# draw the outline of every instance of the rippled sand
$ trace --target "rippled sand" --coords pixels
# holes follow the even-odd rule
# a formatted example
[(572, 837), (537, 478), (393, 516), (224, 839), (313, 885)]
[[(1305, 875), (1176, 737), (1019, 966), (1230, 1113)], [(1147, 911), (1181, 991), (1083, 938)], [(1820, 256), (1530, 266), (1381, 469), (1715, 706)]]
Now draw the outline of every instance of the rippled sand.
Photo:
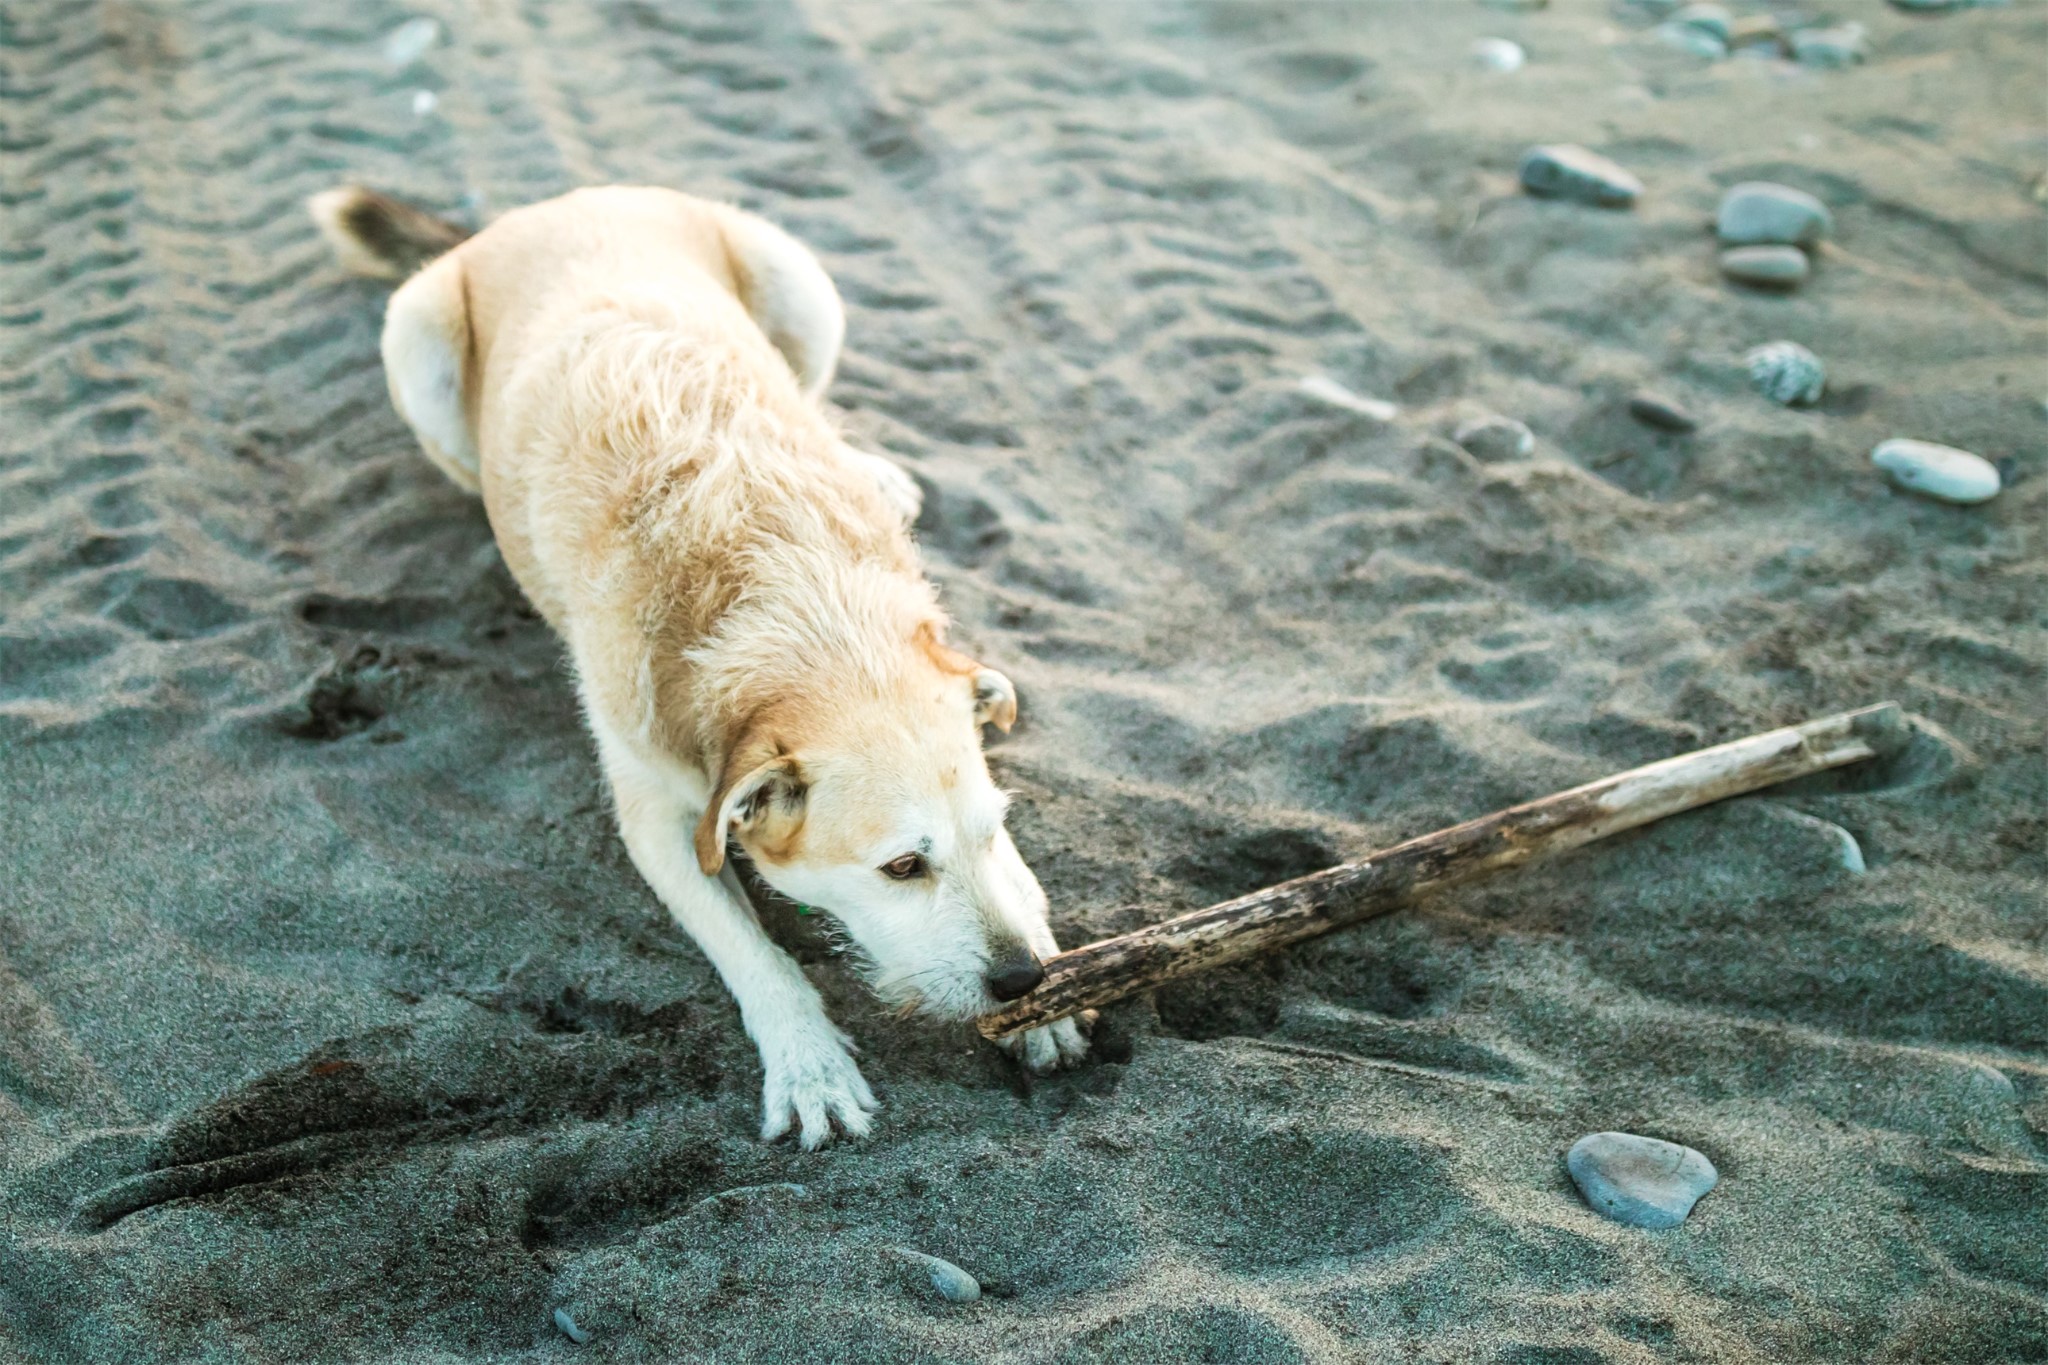
[[(1871, 4), (1872, 62), (1847, 73), (1685, 58), (1593, 3), (1516, 17), (1472, 4), (448, 4), (445, 39), (404, 72), (379, 55), (400, 6), (109, 2), (15, 6), (0, 38), (0, 1356), (39, 1361), (957, 1360), (1982, 1362), (2048, 1356), (2048, 945), (2044, 936), (2048, 300), (2048, 10), (2031, 2), (1922, 20)], [(850, 302), (850, 350), (832, 394), (856, 437), (902, 452), (928, 490), (921, 539), (966, 643), (1017, 679), (1026, 721), (996, 752), (1064, 941), (1081, 942), (1673, 751), (1890, 696), (1915, 713), (1919, 738), (1900, 760), (1676, 820), (1527, 875), (1112, 1011), (1090, 1069), (1030, 1084), (965, 1034), (881, 1017), (806, 920), (768, 910), (859, 1042), (886, 1111), (872, 1143), (815, 1156), (755, 1144), (756, 1065), (728, 997), (624, 861), (554, 643), (502, 570), (481, 511), (420, 459), (386, 401), (375, 348), (383, 293), (335, 271), (298, 204), (341, 178), (484, 214), (587, 182), (668, 183), (757, 206), (818, 247)], [(1694, 1145), (1724, 1176), (1681, 1229), (1652, 1235), (1602, 1221), (1572, 1191), (1561, 1158), (1579, 1134), (1617, 1127)], [(1785, 298), (1721, 282), (1706, 226), (1721, 187), (1760, 177), (1819, 193), (1837, 220), (1812, 282)], [(1895, 434), (1970, 447), (2017, 476), (1996, 502), (1957, 510), (1888, 491), (1866, 456)], [(1514, 161), (1531, 141), (1581, 141), (1644, 179), (1633, 212), (1532, 201), (1514, 192)], [(1817, 410), (1783, 410), (1751, 393), (1738, 357), (1773, 337), (1812, 345), (1834, 376)], [(1483, 409), (1528, 422), (1532, 454), (1484, 464), (1445, 437)], [(954, 1259), (989, 1288), (975, 1307), (937, 1304), (886, 1246)], [(1653, 432), (1625, 411), (1644, 384), (1692, 409), (1696, 435)], [(1488, 76), (1466, 54), (1482, 35), (1524, 42), (1526, 70)], [(1302, 391), (1315, 374), (1401, 410), (1387, 422)], [(707, 1194), (776, 1181), (808, 1187), (705, 1209)], [(1852, 831), (1870, 871), (1842, 871), (1834, 834), (1802, 812)]]

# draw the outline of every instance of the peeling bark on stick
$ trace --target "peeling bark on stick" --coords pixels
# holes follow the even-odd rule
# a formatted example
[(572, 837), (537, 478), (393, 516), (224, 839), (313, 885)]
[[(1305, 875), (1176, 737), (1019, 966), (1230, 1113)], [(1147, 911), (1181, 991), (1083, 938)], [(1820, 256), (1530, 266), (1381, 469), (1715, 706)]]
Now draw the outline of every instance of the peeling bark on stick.
[(1095, 1008), (1173, 979), (1316, 937), (1400, 909), (1427, 893), (1461, 885), (1722, 799), (1894, 751), (1904, 744), (1910, 730), (1898, 705), (1886, 703), (1706, 748), (1631, 770), (1415, 839), (1378, 853), (1108, 940), (1058, 954), (1046, 963), (1046, 978), (1036, 990), (978, 1022), (984, 1036), (998, 1038)]

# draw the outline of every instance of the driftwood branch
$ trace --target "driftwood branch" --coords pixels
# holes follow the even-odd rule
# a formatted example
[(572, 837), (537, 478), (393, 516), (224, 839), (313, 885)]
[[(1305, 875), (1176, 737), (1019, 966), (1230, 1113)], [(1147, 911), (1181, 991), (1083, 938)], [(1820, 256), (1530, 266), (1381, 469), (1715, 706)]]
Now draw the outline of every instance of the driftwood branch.
[(1371, 855), (1127, 934), (1056, 955), (1047, 962), (1045, 980), (1034, 991), (978, 1022), (983, 1035), (996, 1038), (1080, 1013), (1180, 977), (1313, 938), (1400, 909), (1426, 894), (1473, 881), (1710, 803), (1895, 750), (1907, 739), (1908, 727), (1897, 704), (1887, 703), (1714, 746), (1625, 772), (1418, 838)]

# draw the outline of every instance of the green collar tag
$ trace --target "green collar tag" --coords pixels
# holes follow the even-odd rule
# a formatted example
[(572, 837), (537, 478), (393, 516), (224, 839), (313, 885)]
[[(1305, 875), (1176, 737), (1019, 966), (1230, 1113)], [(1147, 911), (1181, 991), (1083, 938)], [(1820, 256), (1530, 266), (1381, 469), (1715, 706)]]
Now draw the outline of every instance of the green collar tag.
[(810, 916), (817, 913), (816, 908), (800, 902), (795, 902), (797, 913), (801, 916)]

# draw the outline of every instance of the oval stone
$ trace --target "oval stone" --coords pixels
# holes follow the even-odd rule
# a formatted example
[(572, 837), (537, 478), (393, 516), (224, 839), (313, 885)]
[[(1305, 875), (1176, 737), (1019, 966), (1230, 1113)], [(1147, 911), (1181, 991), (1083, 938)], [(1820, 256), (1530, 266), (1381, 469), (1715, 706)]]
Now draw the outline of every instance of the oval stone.
[(1787, 290), (1795, 288), (1806, 280), (1811, 268), (1805, 253), (1795, 246), (1759, 245), (1732, 248), (1721, 252), (1720, 265), (1722, 273), (1731, 279), (1754, 286)]
[(1974, 504), (1989, 500), (2001, 490), (2001, 478), (1995, 467), (1981, 457), (1964, 450), (1935, 443), (1897, 437), (1879, 444), (1872, 452), (1872, 462), (1887, 473), (1897, 485), (1940, 500), (1958, 504)]
[(1779, 244), (1809, 247), (1826, 237), (1832, 229), (1831, 215), (1825, 205), (1812, 195), (1788, 186), (1767, 182), (1742, 182), (1730, 188), (1721, 199), (1716, 222), (1717, 237), (1724, 246)]
[(1475, 457), (1485, 462), (1502, 462), (1526, 457), (1534, 448), (1535, 438), (1527, 425), (1513, 419), (1495, 414), (1464, 422), (1454, 431), (1453, 440)]
[(1691, 414), (1674, 400), (1652, 391), (1639, 390), (1628, 399), (1628, 410), (1633, 417), (1646, 425), (1667, 431), (1684, 433), (1695, 430), (1698, 422)]
[(1826, 380), (1825, 368), (1817, 355), (1799, 343), (1783, 340), (1766, 343), (1745, 353), (1744, 363), (1753, 384), (1760, 392), (1773, 401), (1786, 405), (1810, 404), (1818, 401), (1824, 391)]
[(1804, 65), (1821, 68), (1836, 69), (1845, 68), (1864, 61), (1868, 53), (1867, 29), (1863, 24), (1852, 21), (1843, 24), (1795, 30), (1789, 38), (1794, 59)]
[(1566, 198), (1604, 206), (1631, 206), (1642, 191), (1641, 181), (1613, 161), (1578, 145), (1555, 144), (1535, 147), (1526, 152), (1518, 167), (1520, 182), (1529, 193), (1542, 197)]
[(1667, 46), (1710, 60), (1720, 60), (1730, 55), (1726, 41), (1708, 29), (1675, 21), (1660, 24), (1655, 35)]
[(1702, 1153), (1681, 1145), (1632, 1134), (1610, 1131), (1587, 1135), (1574, 1143), (1567, 1156), (1567, 1169), (1589, 1206), (1608, 1218), (1631, 1226), (1655, 1230), (1675, 1227), (1684, 1221), (1698, 1200), (1718, 1184), (1718, 1172)]
[(1695, 28), (1713, 35), (1725, 46), (1729, 41), (1735, 21), (1731, 11), (1721, 5), (1713, 3), (1695, 3), (1686, 5), (1671, 15), (1671, 22)]
[(941, 1298), (953, 1303), (971, 1303), (979, 1300), (982, 1293), (981, 1286), (974, 1276), (949, 1261), (907, 1248), (891, 1248), (894, 1254), (925, 1271), (931, 1287)]

